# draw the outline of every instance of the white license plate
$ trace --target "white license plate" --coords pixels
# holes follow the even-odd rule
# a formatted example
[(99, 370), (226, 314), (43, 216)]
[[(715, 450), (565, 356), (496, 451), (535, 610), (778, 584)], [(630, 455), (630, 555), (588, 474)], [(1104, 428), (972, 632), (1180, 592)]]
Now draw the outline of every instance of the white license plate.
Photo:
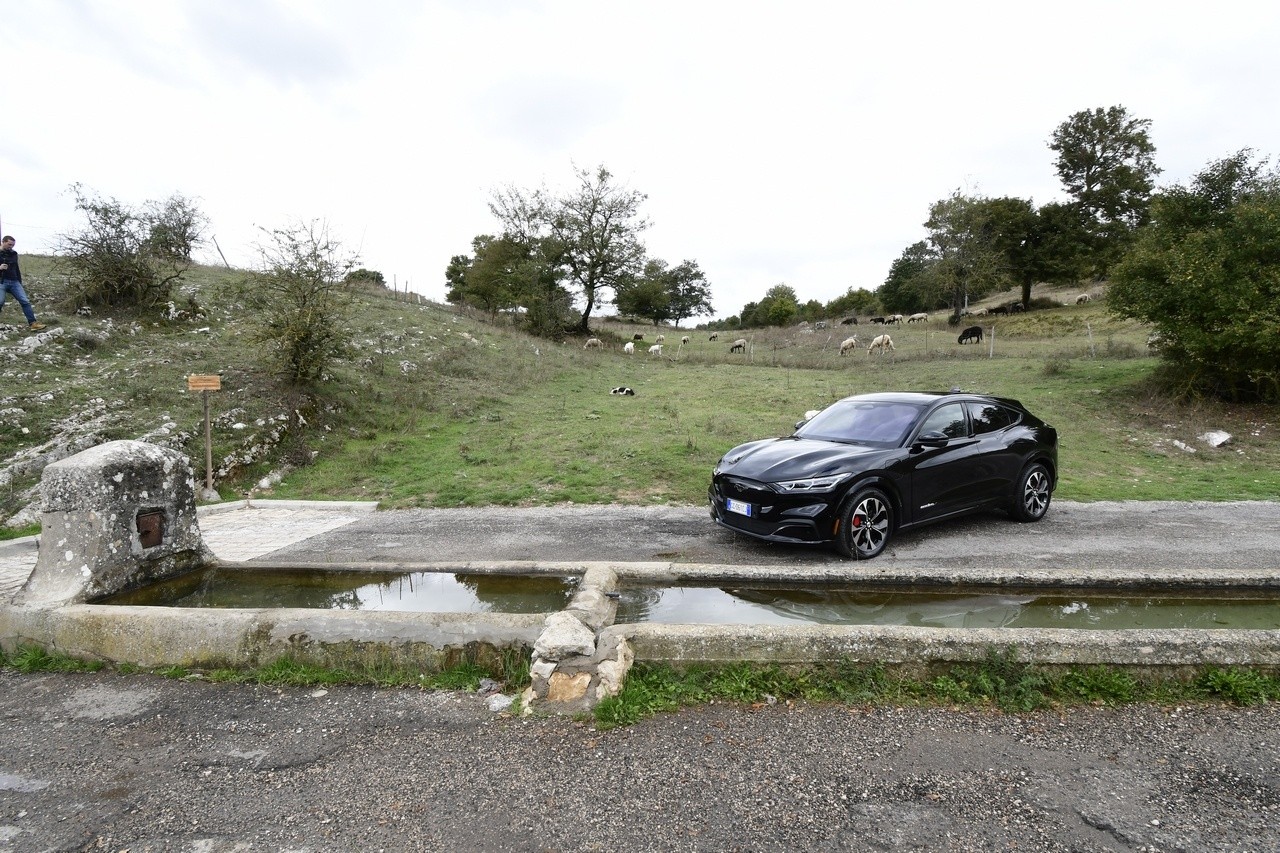
[(726, 499), (726, 510), (735, 513), (749, 517), (753, 516), (753, 505), (733, 499)]

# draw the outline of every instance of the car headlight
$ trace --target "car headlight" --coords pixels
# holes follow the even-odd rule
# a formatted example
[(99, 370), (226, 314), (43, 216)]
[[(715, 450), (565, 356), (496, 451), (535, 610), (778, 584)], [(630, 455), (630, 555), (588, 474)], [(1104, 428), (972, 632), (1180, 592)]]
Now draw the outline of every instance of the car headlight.
[(784, 493), (818, 493), (830, 491), (852, 475), (847, 473), (777, 482), (774, 485), (777, 490)]

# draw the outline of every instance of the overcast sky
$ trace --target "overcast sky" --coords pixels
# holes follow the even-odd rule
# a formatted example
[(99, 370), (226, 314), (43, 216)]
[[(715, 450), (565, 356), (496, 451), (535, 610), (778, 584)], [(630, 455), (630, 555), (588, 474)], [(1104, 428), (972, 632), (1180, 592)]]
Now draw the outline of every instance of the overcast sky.
[(1257, 2), (903, 2), (867, 8), (850, 2), (570, 2), (231, 0), (2, 0), (4, 121), (0, 134), (0, 223), (26, 253), (52, 252), (58, 234), (77, 226), (71, 183), (133, 205), (180, 192), (197, 200), (230, 263), (255, 266), (257, 228), (321, 219), (370, 269), (441, 302), (449, 257), (469, 253), (472, 237), (498, 229), (487, 204), (499, 187), (569, 189), (575, 168), (608, 167), (621, 184), (646, 194), (649, 254), (672, 264), (696, 259), (710, 282), (717, 317), (735, 314), (778, 282), (792, 285), (802, 300), (830, 301), (852, 287), (876, 288), (905, 247), (922, 238), (929, 205), (955, 191), (1032, 199), (1037, 205), (1064, 198), (1047, 144), (1055, 127), (1077, 111), (1122, 104), (1133, 117), (1149, 119), (1162, 183), (1183, 182), (1209, 162), (1248, 146), (1267, 156), (1280, 148), (1280, 4)]

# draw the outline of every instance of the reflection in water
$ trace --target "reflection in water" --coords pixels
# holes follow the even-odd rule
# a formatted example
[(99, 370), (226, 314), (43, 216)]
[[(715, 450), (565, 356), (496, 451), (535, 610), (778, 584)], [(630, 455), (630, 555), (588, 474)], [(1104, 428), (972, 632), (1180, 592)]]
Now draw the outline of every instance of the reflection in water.
[(577, 577), (462, 574), (440, 572), (292, 570), (288, 569), (209, 568), (96, 601), (102, 604), (213, 608), (299, 608), (367, 611), (545, 613), (564, 609), (576, 587)]
[(888, 625), (955, 628), (1060, 628), (1108, 630), (1142, 628), (1197, 628), (1280, 629), (1280, 611), (1274, 599), (1235, 597), (1161, 598), (1099, 594), (1062, 596), (1019, 591), (1000, 594), (978, 594), (971, 592), (918, 592), (901, 590), (820, 588), (814, 589), (679, 587), (638, 587), (623, 589), (616, 622), (653, 622), (669, 624), (787, 624)]

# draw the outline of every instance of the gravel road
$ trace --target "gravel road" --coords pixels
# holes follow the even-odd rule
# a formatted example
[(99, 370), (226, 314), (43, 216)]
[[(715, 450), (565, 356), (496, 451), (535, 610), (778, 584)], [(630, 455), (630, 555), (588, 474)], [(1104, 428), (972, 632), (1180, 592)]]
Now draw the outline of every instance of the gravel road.
[(611, 850), (1276, 851), (1280, 841), (1280, 707), (1081, 707), (1062, 712), (1007, 714), (986, 711), (794, 704), (752, 706), (716, 704), (653, 717), (629, 728), (604, 732), (565, 718), (520, 720), (492, 713), (475, 694), (361, 688), (293, 689), (171, 681), (143, 675), (18, 675), (0, 674), (0, 850), (220, 851)]

